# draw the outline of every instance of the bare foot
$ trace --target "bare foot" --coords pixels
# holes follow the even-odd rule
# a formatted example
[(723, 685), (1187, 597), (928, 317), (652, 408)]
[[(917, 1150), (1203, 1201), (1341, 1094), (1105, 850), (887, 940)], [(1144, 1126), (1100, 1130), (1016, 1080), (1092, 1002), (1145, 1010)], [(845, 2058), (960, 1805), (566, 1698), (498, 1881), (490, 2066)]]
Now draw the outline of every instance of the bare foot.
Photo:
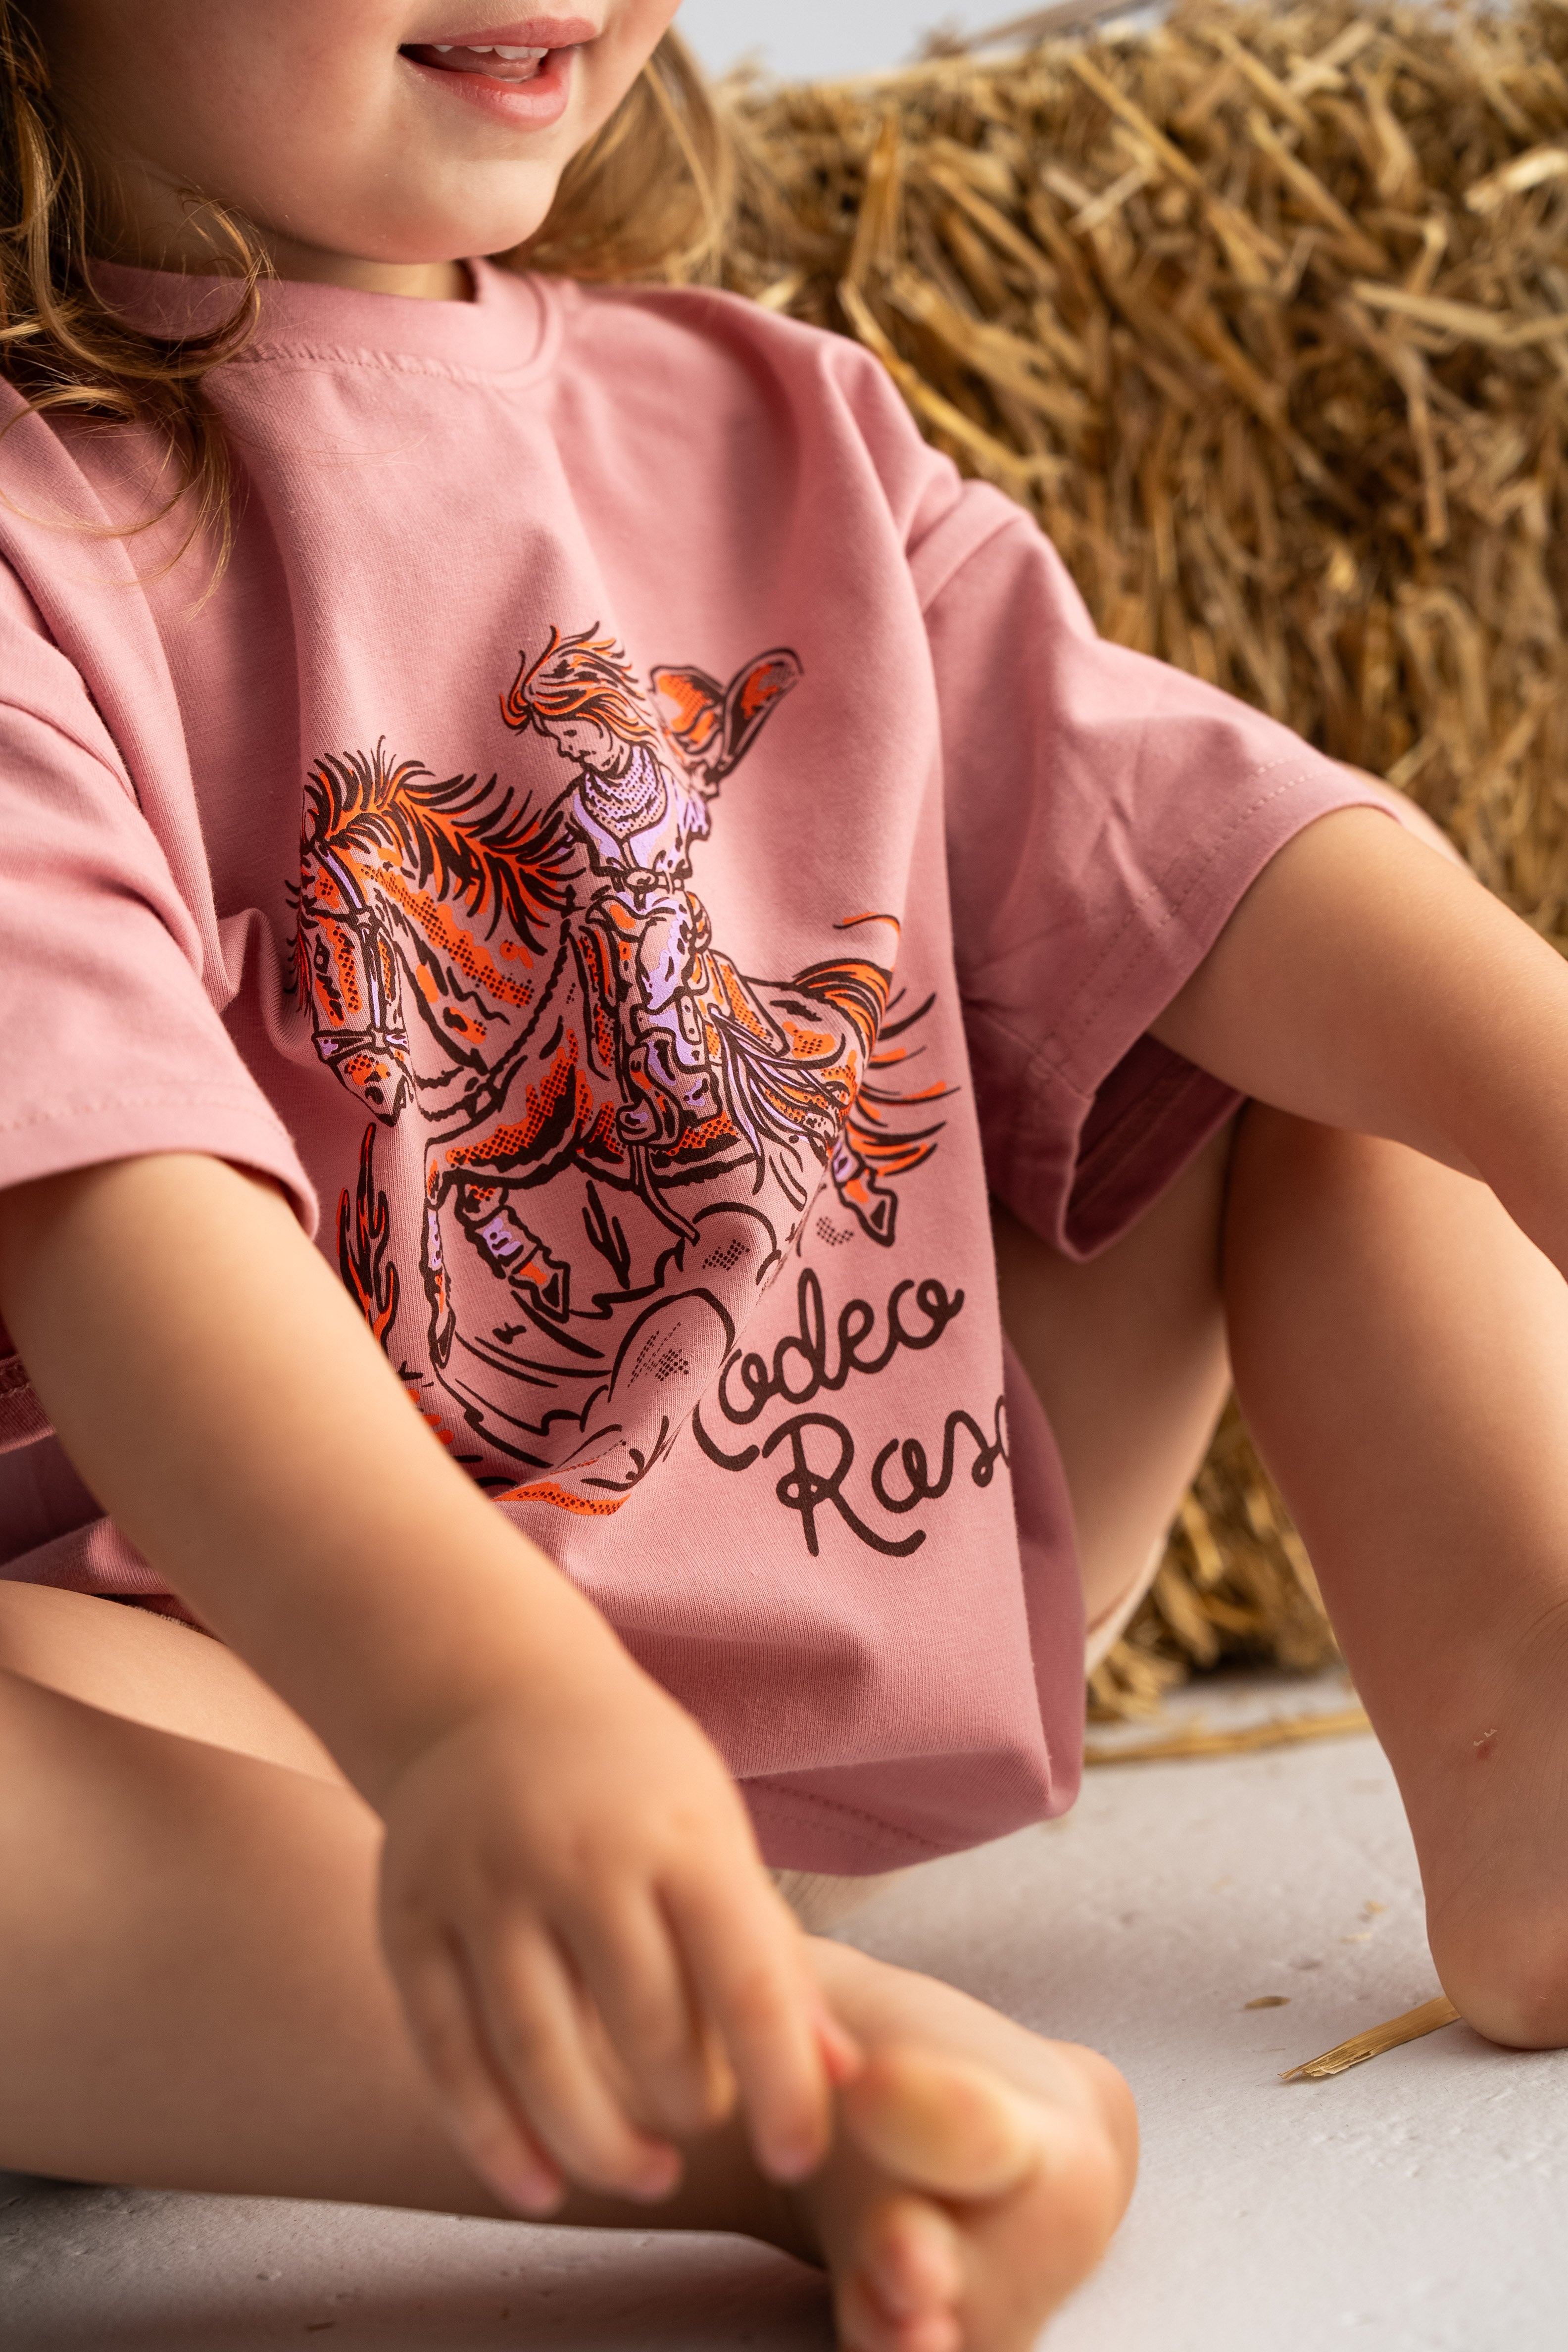
[(1047, 2042), (950, 1988), (827, 1943), (814, 1946), (820, 1981), (833, 2009), (868, 2052), (865, 2071), (840, 2095), (839, 2128), (829, 2161), (811, 2181), (784, 2200), (781, 2241), (831, 2270), (840, 2339), (847, 2352), (1026, 2352), (1050, 2315), (1095, 2265), (1127, 2206), (1137, 2163), (1136, 2119), (1130, 2092), (1110, 2062), (1075, 2045)]
[(1391, 1725), (1384, 1741), (1400, 1781), (1421, 1866), (1430, 1946), (1441, 1981), (1468, 2022), (1487, 2037), (1506, 2046), (1544, 2048), (1568, 2045), (1568, 1912), (1561, 1861), (1568, 1837), (1568, 1733), (1560, 1696), (1568, 1662), (1568, 1622), (1558, 1622), (1535, 1624), (1453, 1705), (1429, 1710), (1416, 1735), (1402, 1718)]

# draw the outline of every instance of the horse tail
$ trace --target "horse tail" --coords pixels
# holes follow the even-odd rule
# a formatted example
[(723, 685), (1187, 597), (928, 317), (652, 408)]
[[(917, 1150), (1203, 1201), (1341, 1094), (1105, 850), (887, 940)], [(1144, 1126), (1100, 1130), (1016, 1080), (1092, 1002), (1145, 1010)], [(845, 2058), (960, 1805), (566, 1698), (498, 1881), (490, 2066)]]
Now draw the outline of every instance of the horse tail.
[(877, 1096), (863, 1088), (845, 1121), (844, 1140), (868, 1168), (885, 1180), (907, 1173), (931, 1157), (945, 1122), (941, 1120), (917, 1129), (895, 1129), (886, 1123), (883, 1107), (905, 1098)]
[(884, 968), (861, 958), (829, 960), (808, 967), (795, 975), (793, 985), (805, 994), (820, 998), (848, 1021), (856, 1034), (863, 1061), (869, 1061), (888, 1004), (892, 975)]
[[(854, 1102), (860, 1074), (869, 1061), (891, 978), (882, 968), (860, 959), (838, 959), (816, 964), (761, 993), (721, 955), (710, 954), (704, 1002), (718, 1034), (731, 1119), (758, 1159), (759, 1178), (766, 1145), (808, 1141), (819, 1153), (829, 1150)], [(821, 1037), (810, 1051), (793, 1049), (778, 1015), (786, 1013), (797, 1018), (809, 1005), (818, 1007), (837, 1024), (838, 1045)]]

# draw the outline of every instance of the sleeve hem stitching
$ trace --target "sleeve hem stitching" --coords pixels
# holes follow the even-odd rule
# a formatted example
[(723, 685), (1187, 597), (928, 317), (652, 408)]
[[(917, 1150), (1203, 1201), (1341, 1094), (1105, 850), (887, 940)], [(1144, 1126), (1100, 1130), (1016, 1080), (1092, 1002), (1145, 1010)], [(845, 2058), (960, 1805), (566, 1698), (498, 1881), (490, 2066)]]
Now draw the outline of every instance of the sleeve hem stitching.
[(122, 790), (135, 793), (127, 772), (105, 758), (101, 750), (84, 740), (79, 732), (43, 712), (9, 696), (0, 695), (0, 709), (14, 712), (70, 744), (114, 781)]
[[(1021, 507), (1013, 513), (999, 515), (983, 535), (954, 556), (934, 585), (920, 596), (919, 607), (923, 620), (938, 599), (947, 592), (962, 572), (996, 539), (1021, 524), (1038, 533), (1038, 527)], [(922, 550), (941, 532), (948, 518), (944, 517), (921, 542), (908, 551), (911, 567), (918, 562)]]
[(90, 1098), (58, 1106), (18, 1118), (0, 1120), (0, 1134), (20, 1133), (37, 1128), (64, 1124), (81, 1117), (102, 1112), (172, 1106), (220, 1109), (263, 1126), (288, 1142), (291, 1140), (284, 1125), (269, 1108), (260, 1107), (238, 1089), (188, 1088)]

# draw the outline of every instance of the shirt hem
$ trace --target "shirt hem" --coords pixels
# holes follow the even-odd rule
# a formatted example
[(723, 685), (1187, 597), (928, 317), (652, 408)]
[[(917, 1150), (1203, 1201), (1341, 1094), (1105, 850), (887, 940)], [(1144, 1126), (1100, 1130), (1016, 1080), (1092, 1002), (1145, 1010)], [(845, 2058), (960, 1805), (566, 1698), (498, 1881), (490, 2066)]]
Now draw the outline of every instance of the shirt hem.
[(742, 1793), (752, 1814), (764, 1858), (770, 1867), (819, 1872), (849, 1877), (875, 1876), (890, 1870), (964, 1852), (1050, 1816), (1047, 1810), (960, 1830), (937, 1837), (899, 1826), (853, 1806), (810, 1790), (784, 1789), (762, 1780), (741, 1782)]

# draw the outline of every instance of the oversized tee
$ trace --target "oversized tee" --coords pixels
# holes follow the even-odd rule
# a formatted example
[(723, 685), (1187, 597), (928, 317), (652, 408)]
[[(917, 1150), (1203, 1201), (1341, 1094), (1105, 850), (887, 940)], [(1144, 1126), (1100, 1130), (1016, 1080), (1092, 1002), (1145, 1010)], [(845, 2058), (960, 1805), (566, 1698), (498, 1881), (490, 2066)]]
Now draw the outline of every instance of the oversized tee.
[[(584, 290), (475, 265), (471, 303), (427, 303), (295, 283), (266, 286), (255, 338), (206, 379), (237, 475), (235, 550), (216, 585), (204, 541), (175, 562), (169, 529), (117, 538), (161, 491), (156, 449), (127, 427), (23, 419), (0, 450), (0, 1183), (150, 1151), (205, 1151), (279, 1180), (451, 1457), (595, 1601), (633, 1654), (698, 1716), (741, 1780), (774, 1865), (865, 1874), (961, 1847), (1066, 1807), (1079, 1769), (1083, 1623), (1067, 1497), (1050, 1429), (1001, 1338), (987, 1191), (1062, 1252), (1090, 1255), (1121, 1234), (1234, 1107), (1234, 1096), (1145, 1036), (1263, 864), (1304, 823), (1367, 792), (1281, 728), (1196, 681), (1097, 639), (1061, 563), (1026, 514), (923, 445), (879, 366), (854, 346), (707, 290)], [(0, 1573), (91, 1591), (154, 1596), (167, 1588), (73, 1476), (14, 1357), (0, 1362)], [(144, 324), (208, 324), (229, 288), (106, 268), (105, 293)]]

